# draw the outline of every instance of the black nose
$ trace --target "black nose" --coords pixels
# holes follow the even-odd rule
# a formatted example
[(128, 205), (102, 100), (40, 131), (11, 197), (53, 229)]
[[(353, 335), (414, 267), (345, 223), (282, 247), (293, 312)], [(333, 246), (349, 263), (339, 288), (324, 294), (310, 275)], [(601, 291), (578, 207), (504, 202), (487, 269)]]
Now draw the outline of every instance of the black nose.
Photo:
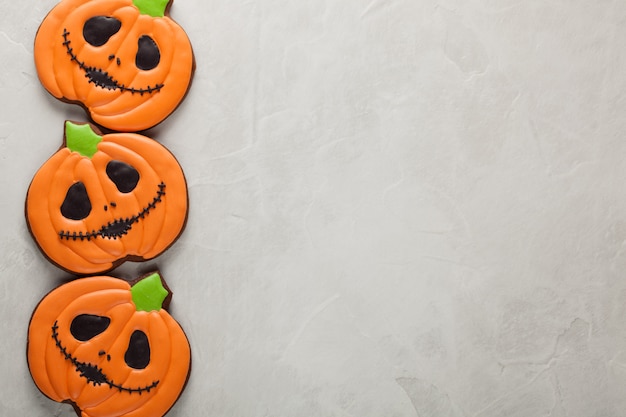
[[(103, 350), (100, 350), (98, 353), (99, 356), (102, 356), (106, 354), (107, 353)], [(107, 356), (107, 361), (110, 361), (111, 360), (111, 356), (109, 354), (105, 355)]]

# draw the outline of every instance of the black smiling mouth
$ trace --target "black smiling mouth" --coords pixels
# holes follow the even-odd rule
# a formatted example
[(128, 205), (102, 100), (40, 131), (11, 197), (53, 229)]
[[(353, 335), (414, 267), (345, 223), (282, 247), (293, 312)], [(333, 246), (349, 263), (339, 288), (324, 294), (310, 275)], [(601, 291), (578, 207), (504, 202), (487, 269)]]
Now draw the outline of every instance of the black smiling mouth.
[(153, 87), (149, 86), (145, 88), (140, 88), (128, 87), (120, 84), (106, 72), (101, 69), (89, 66), (79, 60), (76, 54), (74, 54), (71, 42), (68, 38), (70, 34), (65, 27), (62, 35), (63, 39), (63, 45), (65, 46), (67, 53), (72, 61), (76, 62), (79, 67), (83, 70), (89, 83), (94, 83), (95, 86), (109, 90), (119, 90), (122, 92), (129, 92), (133, 94), (137, 93), (141, 95), (145, 94), (149, 94), (160, 91), (160, 89), (164, 87), (164, 84), (157, 84)]
[(154, 381), (149, 385), (142, 387), (134, 388), (126, 387), (116, 383), (108, 378), (98, 366), (90, 363), (77, 360), (72, 354), (68, 352), (66, 347), (60, 342), (58, 331), (58, 321), (56, 321), (52, 327), (52, 337), (57, 347), (66, 360), (70, 361), (79, 375), (87, 380), (87, 384), (91, 383), (95, 386), (108, 385), (111, 389), (115, 388), (121, 392), (136, 393), (142, 394), (144, 392), (149, 392), (159, 384), (159, 381)]
[(81, 66), (81, 67), (85, 72), (89, 82), (93, 82), (96, 86), (111, 90), (115, 90), (119, 87), (118, 83), (105, 72), (102, 71), (102, 70), (91, 67), (87, 67)]
[(85, 240), (89, 241), (98, 237), (110, 239), (117, 239), (127, 234), (135, 223), (146, 216), (155, 208), (158, 203), (162, 202), (162, 198), (165, 194), (165, 183), (161, 182), (158, 187), (157, 193), (151, 202), (138, 213), (131, 217), (117, 219), (103, 226), (99, 230), (90, 232), (62, 231), (59, 232), (59, 238), (76, 241), (77, 240)]

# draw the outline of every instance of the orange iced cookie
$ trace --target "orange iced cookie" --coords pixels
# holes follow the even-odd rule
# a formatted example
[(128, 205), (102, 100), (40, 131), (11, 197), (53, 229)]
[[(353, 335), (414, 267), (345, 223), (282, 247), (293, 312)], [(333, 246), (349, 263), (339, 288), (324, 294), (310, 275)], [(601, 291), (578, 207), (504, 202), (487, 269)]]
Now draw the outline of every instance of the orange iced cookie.
[(26, 199), (26, 217), (29, 229), (39, 247), (48, 259), (61, 268), (77, 274), (92, 274), (107, 271), (127, 260), (140, 261), (154, 258), (168, 248), (182, 232), (187, 218), (188, 204), (186, 181), (181, 167), (173, 155), (163, 146), (154, 140), (134, 133), (119, 133), (100, 135), (91, 124), (66, 123), (64, 144), (36, 173), (30, 185)]
[(80, 104), (85, 108), (96, 123), (116, 131), (141, 131), (156, 125), (167, 117), (179, 105), (189, 88), (194, 69), (194, 59), (191, 44), (184, 30), (166, 14), (172, 0), (62, 0), (45, 17), (36, 35), (34, 50), (36, 68), (42, 84), (54, 96), (59, 99)]
[(32, 378), (39, 389), (52, 400), (72, 404), (80, 417), (162, 417), (173, 405), (180, 395), (188, 378), (191, 364), (190, 345), (182, 328), (166, 311), (171, 295), (159, 274), (155, 272), (138, 280), (132, 285), (123, 280), (105, 276), (78, 279), (58, 287), (43, 298), (33, 313), (28, 330), (27, 359)]

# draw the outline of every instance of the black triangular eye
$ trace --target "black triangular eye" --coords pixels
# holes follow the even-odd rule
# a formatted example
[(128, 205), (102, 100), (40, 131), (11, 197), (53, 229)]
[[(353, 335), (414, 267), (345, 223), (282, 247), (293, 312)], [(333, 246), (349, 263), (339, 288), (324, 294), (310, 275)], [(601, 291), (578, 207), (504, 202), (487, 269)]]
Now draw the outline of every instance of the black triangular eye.
[(103, 16), (95, 16), (86, 21), (83, 28), (83, 36), (86, 41), (93, 46), (102, 46), (108, 41), (110, 37), (117, 33), (121, 27), (121, 21), (113, 17)]
[(138, 51), (136, 55), (136, 62), (135, 60), (136, 67), (142, 70), (150, 70), (154, 68), (159, 64), (160, 60), (160, 52), (158, 47), (155, 41), (151, 37), (144, 35), (139, 38), (138, 43)]
[(139, 330), (135, 330), (130, 337), (128, 349), (125, 353), (124, 358), (125, 361), (128, 366), (135, 369), (143, 369), (147, 367), (150, 361), (150, 348), (148, 338), (144, 332)]
[(129, 193), (135, 189), (139, 180), (139, 172), (130, 165), (120, 161), (112, 160), (107, 164), (106, 169), (107, 175), (116, 186), (119, 191), (123, 193)]
[(68, 219), (77, 220), (82, 220), (88, 216), (92, 208), (85, 185), (81, 182), (77, 182), (70, 186), (60, 209), (63, 216)]
[(70, 326), (70, 332), (75, 339), (81, 341), (86, 341), (104, 332), (108, 327), (111, 321), (108, 317), (86, 314), (81, 314), (73, 319)]

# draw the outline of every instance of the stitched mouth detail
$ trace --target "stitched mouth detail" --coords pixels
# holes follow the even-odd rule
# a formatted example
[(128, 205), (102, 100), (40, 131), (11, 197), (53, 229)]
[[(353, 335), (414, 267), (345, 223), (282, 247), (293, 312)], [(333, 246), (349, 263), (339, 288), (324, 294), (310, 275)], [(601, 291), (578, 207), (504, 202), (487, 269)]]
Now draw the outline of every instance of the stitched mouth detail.
[(71, 40), (67, 39), (70, 34), (65, 27), (62, 35), (63, 39), (63, 45), (65, 46), (67, 53), (72, 61), (76, 62), (79, 67), (83, 70), (89, 83), (94, 83), (95, 86), (109, 90), (119, 90), (122, 92), (129, 92), (133, 94), (137, 93), (143, 96), (143, 94), (149, 94), (160, 91), (160, 89), (164, 87), (164, 84), (157, 84), (153, 87), (149, 86), (145, 88), (140, 88), (128, 87), (120, 84), (106, 72), (99, 68), (88, 66), (83, 62), (78, 59), (71, 46)]
[(158, 203), (162, 202), (162, 198), (165, 194), (165, 183), (161, 182), (158, 186), (158, 189), (156, 194), (152, 201), (137, 214), (129, 218), (117, 219), (103, 226), (99, 230), (90, 232), (62, 231), (59, 232), (59, 236), (61, 240), (65, 239), (74, 241), (79, 240), (85, 240), (89, 241), (98, 237), (110, 239), (117, 239), (127, 234), (135, 223), (146, 216), (155, 208)]
[(159, 384), (159, 381), (154, 381), (149, 385), (142, 387), (134, 388), (126, 387), (116, 383), (108, 378), (103, 372), (103, 369), (91, 363), (79, 361), (68, 352), (66, 347), (60, 341), (58, 331), (58, 321), (56, 321), (52, 327), (52, 337), (55, 343), (55, 344), (66, 360), (70, 361), (79, 375), (87, 380), (87, 384), (91, 383), (95, 386), (107, 385), (112, 389), (116, 389), (121, 392), (136, 393), (142, 394), (144, 392), (149, 392)]

